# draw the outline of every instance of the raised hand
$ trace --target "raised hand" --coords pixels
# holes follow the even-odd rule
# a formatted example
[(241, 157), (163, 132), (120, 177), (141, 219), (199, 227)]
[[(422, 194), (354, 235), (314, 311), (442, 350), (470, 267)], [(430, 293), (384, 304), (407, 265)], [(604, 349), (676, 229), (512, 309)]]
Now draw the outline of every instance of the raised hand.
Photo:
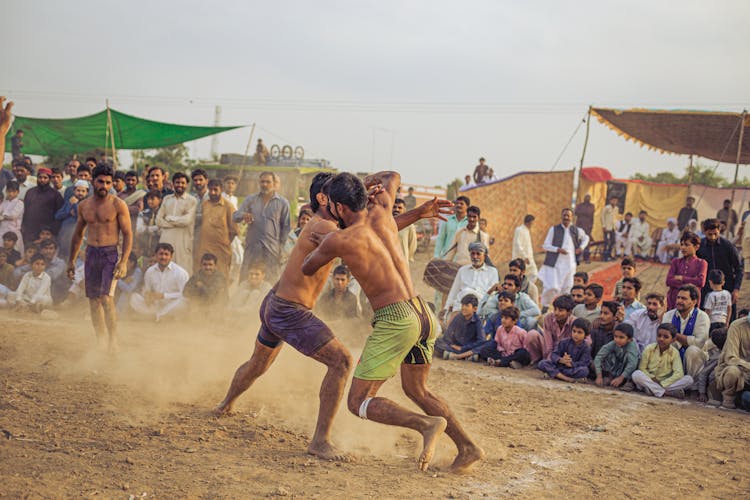
[(12, 110), (14, 103), (10, 101), (6, 103), (6, 96), (0, 96), (0, 135), (4, 138), (7, 134), (10, 129), (12, 121)]
[(436, 217), (441, 220), (446, 220), (446, 216), (453, 214), (452, 206), (453, 208), (453, 203), (446, 199), (438, 199), (437, 197), (433, 197), (433, 199), (424, 203), (418, 207), (420, 218), (431, 218)]

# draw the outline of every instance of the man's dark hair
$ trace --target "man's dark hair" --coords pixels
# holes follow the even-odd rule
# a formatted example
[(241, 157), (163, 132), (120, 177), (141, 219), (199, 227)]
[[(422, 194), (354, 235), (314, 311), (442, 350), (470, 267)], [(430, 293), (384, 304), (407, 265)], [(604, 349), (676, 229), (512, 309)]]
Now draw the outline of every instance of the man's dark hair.
[(2, 235), (2, 239), (5, 240), (12, 241), (16, 242), (18, 239), (18, 237), (16, 233), (12, 231), (7, 231)]
[(333, 203), (340, 203), (346, 206), (353, 212), (360, 212), (366, 207), (367, 199), (367, 193), (363, 183), (359, 178), (352, 174), (347, 172), (343, 172), (335, 176), (330, 184), (329, 193), (330, 198)]
[(124, 182), (126, 177), (125, 173), (120, 171), (116, 171), (113, 179), (119, 179), (123, 181)]
[(345, 275), (348, 277), (351, 275), (347, 266), (343, 264), (342, 264), (335, 267), (332, 274), (335, 275)]
[(30, 260), (30, 263), (34, 264), (33, 263), (41, 260), (42, 261), (46, 264), (46, 260), (43, 255), (42, 255), (38, 253), (36, 254), (34, 254)]
[(222, 182), (225, 182), (231, 180), (235, 181), (237, 184), (239, 181), (239, 180), (237, 176), (233, 175), (227, 175), (222, 178)]
[(56, 174), (62, 174), (62, 170), (60, 168), (56, 167), (52, 167), (50, 170), (53, 175)]
[(19, 184), (16, 180), (12, 180), (7, 182), (5, 187), (7, 192), (8, 191), (19, 191)]
[(138, 176), (137, 172), (134, 170), (130, 170), (125, 174), (125, 178), (129, 178), (133, 177), (137, 178)]
[(161, 200), (162, 198), (162, 196), (160, 192), (158, 191), (150, 191), (145, 195), (145, 199), (147, 200), (150, 198), (157, 198)]
[(701, 241), (700, 237), (696, 234), (690, 231), (685, 231), (687, 232), (683, 233), (680, 239), (680, 243), (686, 242), (691, 244), (695, 246), (699, 246)]
[(707, 219), (702, 222), (702, 227), (704, 232), (708, 230), (720, 229), (720, 223), (719, 219), (713, 218), (709, 218), (711, 219)]
[(516, 288), (520, 288), (521, 284), (521, 280), (518, 276), (509, 273), (504, 276), (503, 281), (504, 282), (508, 280), (513, 281), (514, 285), (515, 284)]
[(580, 278), (584, 281), (584, 285), (588, 283), (589, 279), (589, 277), (588, 273), (583, 271), (579, 271), (574, 274), (574, 278)]
[(635, 268), (636, 264), (634, 260), (628, 257), (624, 257), (626, 258), (623, 258), (620, 264), (621, 267), (628, 266)]
[(401, 204), (405, 205), (405, 201), (401, 198), (396, 198), (394, 201), (394, 205), (397, 204)]
[(574, 285), (571, 287), (571, 291), (574, 290), (580, 290), (584, 291), (586, 290), (586, 286), (582, 285), (578, 284), (580, 285)]
[(664, 305), (665, 301), (665, 296), (662, 294), (654, 292), (650, 292), (652, 293), (647, 294), (645, 298), (646, 302), (649, 300), (656, 300), (660, 302), (660, 304)]
[(614, 301), (604, 301), (602, 304), (601, 309), (607, 309), (611, 312), (613, 316), (616, 316), (619, 308), (619, 303), (618, 303)]
[(725, 327), (719, 327), (712, 330), (709, 335), (711, 340), (716, 346), (719, 350), (723, 349), (726, 340), (728, 329)]
[(481, 211), (479, 207), (475, 206), (471, 205), (473, 206), (468, 207), (467, 211), (467, 215), (469, 213), (477, 214), (475, 215), (479, 216), (481, 215)]
[(516, 293), (503, 290), (499, 292), (497, 296), (499, 302), (500, 297), (501, 298), (506, 298), (512, 302), (510, 303), (515, 303), (516, 297)]
[(619, 323), (619, 324), (615, 326), (614, 330), (617, 331), (624, 333), (627, 337), (627, 338), (632, 339), (634, 335), (634, 331), (633, 326), (627, 323)]
[(28, 171), (28, 166), (24, 160), (20, 158), (16, 159), (12, 161), (12, 166), (15, 167), (22, 167), (27, 169)]
[(320, 206), (320, 205), (316, 198), (318, 193), (322, 192), (322, 187), (327, 181), (333, 177), (333, 173), (323, 172), (319, 172), (314, 176), (309, 189), (311, 209), (315, 212), (317, 212)]
[(603, 295), (603, 290), (604, 290), (602, 285), (596, 283), (592, 283), (588, 285), (587, 285), (585, 289), (592, 292), (592, 293), (597, 299), (601, 299)]
[(152, 166), (148, 168), (147, 172), (147, 176), (149, 176), (153, 171), (158, 170), (164, 177), (165, 173), (164, 169), (158, 166)]
[(218, 259), (216, 255), (212, 253), (204, 253), (201, 257), (201, 262), (206, 261), (212, 261), (217, 264), (218, 260)]
[(221, 188), (223, 187), (222, 182), (218, 179), (212, 179), (208, 181), (207, 186), (208, 188), (217, 187)]
[(670, 323), (663, 323), (658, 326), (657, 331), (660, 330), (664, 330), (670, 333), (670, 334), (673, 339), (677, 336), (676, 335), (678, 332), (675, 326)]
[(572, 331), (572, 328), (578, 328), (584, 331), (585, 335), (589, 335), (591, 327), (591, 322), (586, 319), (582, 318), (578, 318), (573, 321), (571, 328)]
[(57, 250), (58, 246), (57, 242), (53, 239), (45, 239), (39, 243), (39, 249), (43, 249), (52, 246), (56, 248)]
[(718, 285), (724, 282), (725, 278), (724, 274), (721, 270), (717, 269), (712, 269), (708, 274), (708, 280), (710, 283)]
[(181, 172), (178, 172), (172, 175), (172, 182), (173, 182), (179, 179), (184, 179), (188, 184), (190, 180), (187, 175)]
[(90, 174), (92, 173), (92, 169), (87, 165), (85, 163), (76, 168), (76, 173), (78, 174), (84, 172), (86, 172)]
[(535, 216), (530, 214), (528, 214), (524, 216), (524, 221), (523, 219), (524, 224), (527, 224), (534, 221), (535, 220)]
[(92, 173), (92, 178), (95, 179), (100, 176), (110, 176), (114, 179), (114, 172), (111, 166), (104, 164), (98, 164), (94, 169)]
[(642, 285), (641, 281), (636, 277), (625, 277), (627, 278), (623, 278), (622, 282), (624, 283), (628, 283), (632, 284), (636, 291), (636, 293), (640, 292)]
[(697, 301), (700, 295), (699, 289), (694, 285), (690, 284), (688, 284), (681, 286), (678, 290), (678, 292), (682, 291), (686, 291), (688, 292), (691, 299), (692, 300)]
[(198, 168), (193, 170), (192, 171), (190, 176), (192, 180), (193, 179), (197, 176), (202, 176), (208, 180), (208, 176), (207, 171), (201, 168)]
[(470, 198), (464, 195), (460, 195), (462, 196), (458, 196), (455, 200), (455, 202), (462, 201), (467, 205), (467, 207), (471, 205)]
[(514, 259), (509, 262), (509, 268), (511, 267), (515, 267), (519, 269), (524, 273), (526, 269), (526, 265), (523, 259), (517, 258), (518, 259)]
[(84, 163), (91, 161), (92, 162), (97, 163), (97, 159), (94, 157), (92, 156), (90, 156), (86, 158)]
[(568, 294), (564, 294), (559, 296), (554, 299), (553, 303), (553, 307), (556, 308), (565, 310), (569, 312), (572, 311), (576, 304), (572, 296)]
[(155, 253), (162, 249), (165, 250), (169, 251), (171, 255), (174, 255), (174, 247), (170, 244), (165, 242), (161, 242), (156, 246)]
[(476, 309), (478, 306), (478, 301), (477, 297), (472, 294), (466, 294), (461, 300), (461, 304), (464, 305), (469, 305), (469, 304), (475, 307)]
[(520, 316), (520, 312), (518, 308), (514, 306), (511, 306), (500, 311), (500, 317), (507, 317), (511, 318), (515, 322), (517, 322)]

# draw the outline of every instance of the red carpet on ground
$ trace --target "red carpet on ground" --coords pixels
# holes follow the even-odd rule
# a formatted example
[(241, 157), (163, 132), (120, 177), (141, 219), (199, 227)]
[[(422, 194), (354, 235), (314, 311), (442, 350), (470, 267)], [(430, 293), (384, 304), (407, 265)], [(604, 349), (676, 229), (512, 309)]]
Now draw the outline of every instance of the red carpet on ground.
[[(619, 260), (611, 262), (609, 265), (594, 272), (589, 277), (589, 283), (596, 283), (601, 284), (604, 288), (603, 298), (610, 301), (613, 297), (615, 285), (618, 280), (622, 277), (622, 273)], [(636, 275), (651, 267), (652, 263), (648, 262), (639, 261), (638, 264)]]

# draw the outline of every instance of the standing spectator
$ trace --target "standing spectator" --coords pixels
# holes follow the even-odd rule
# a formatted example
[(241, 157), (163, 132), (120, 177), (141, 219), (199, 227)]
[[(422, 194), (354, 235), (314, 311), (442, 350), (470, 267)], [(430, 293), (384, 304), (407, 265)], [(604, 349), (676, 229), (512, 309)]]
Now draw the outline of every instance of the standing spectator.
[[(416, 229), (414, 225), (412, 224), (400, 230), (398, 234), (402, 249), (408, 265), (412, 264), (414, 261), (414, 256), (418, 246)], [(392, 213), (395, 218), (406, 211), (406, 205), (405, 200), (398, 198), (394, 202)]]
[[(76, 181), (80, 180), (89, 183), (89, 192), (92, 193), (93, 186), (91, 185), (92, 175), (92, 170), (87, 161), (87, 164), (79, 166), (76, 171)], [(75, 182), (65, 189), (63, 196), (64, 201), (67, 201), (73, 195)]]
[(161, 229), (160, 243), (169, 243), (173, 249), (170, 258), (190, 275), (193, 268), (193, 237), (195, 217), (197, 206), (196, 198), (187, 193), (187, 189), (189, 180), (185, 174), (179, 172), (174, 174), (173, 179), (174, 194), (168, 195), (164, 198), (156, 218), (156, 224)]
[(157, 263), (148, 268), (144, 277), (144, 286), (141, 294), (133, 294), (131, 298), (131, 307), (139, 314), (159, 321), (165, 317), (174, 315), (185, 309), (187, 304), (183, 295), (184, 288), (189, 279), (187, 271), (171, 260), (175, 249), (168, 243), (159, 243), (156, 254)]
[(417, 204), (417, 199), (414, 195), (414, 187), (409, 187), (407, 191), (408, 194), (403, 198), (404, 200), (406, 211), (411, 210), (415, 208)]
[(161, 194), (162, 201), (167, 195), (175, 193), (174, 191), (166, 186), (166, 173), (161, 167), (153, 166), (147, 170), (146, 186), (148, 192), (157, 191)]
[(78, 180), (74, 186), (74, 195), (64, 202), (63, 206), (55, 213), (55, 219), (61, 223), (58, 239), (60, 243), (60, 257), (66, 260), (69, 257), (71, 240), (77, 223), (78, 215), (78, 203), (88, 196), (89, 189), (89, 185), (86, 181)]
[(684, 361), (686, 373), (695, 379), (702, 368), (706, 358), (703, 347), (709, 337), (710, 320), (708, 315), (698, 307), (699, 303), (699, 289), (693, 285), (684, 285), (679, 289), (676, 300), (676, 308), (666, 312), (663, 317), (664, 323), (670, 323), (676, 328), (675, 345)]
[(672, 260), (666, 279), (666, 284), (669, 288), (667, 298), (667, 309), (671, 309), (675, 307), (677, 293), (680, 287), (686, 284), (696, 285), (699, 289), (705, 286), (708, 267), (708, 263), (703, 259), (695, 255), (701, 246), (701, 240), (696, 234), (689, 232), (684, 232), (680, 239), (680, 249), (683, 256)]
[(478, 185), (486, 182), (489, 175), (489, 166), (484, 162), (486, 161), (484, 157), (479, 157), (479, 164), (475, 168), (473, 176), (474, 183)]
[(447, 259), (462, 265), (468, 265), (471, 261), (469, 254), (469, 244), (475, 241), (480, 241), (489, 249), (489, 238), (487, 234), (479, 229), (479, 220), (481, 213), (479, 207), (471, 206), (467, 210), (467, 225), (456, 232), (445, 255)]
[(608, 204), (603, 208), (601, 216), (602, 227), (605, 241), (603, 255), (603, 261), (608, 261), (613, 259), (613, 253), (616, 243), (616, 237), (615, 233), (618, 213), (619, 210), (617, 206), (618, 199), (615, 197), (611, 197)]
[[(591, 195), (585, 194), (583, 202), (576, 205), (574, 214), (575, 216), (575, 225), (583, 230), (591, 240), (594, 219), (595, 207), (593, 203), (591, 203)], [(590, 260), (590, 254), (589, 249), (587, 246), (583, 253), (583, 260), (588, 263)]]
[(615, 238), (616, 252), (617, 257), (625, 256), (628, 257), (632, 256), (632, 246), (633, 240), (631, 234), (633, 229), (632, 214), (633, 213), (627, 212), (622, 220), (616, 224)]
[(208, 199), (202, 202), (202, 225), (200, 229), (197, 254), (201, 255), (201, 268), (203, 268), (203, 261), (206, 254), (214, 255), (217, 259), (216, 268), (224, 277), (228, 277), (232, 258), (231, 242), (238, 232), (232, 217), (234, 208), (230, 202), (222, 196), (222, 182), (213, 178), (208, 184)]
[[(708, 219), (703, 222), (704, 237), (697, 252), (697, 256), (705, 260), (708, 264), (708, 270), (719, 269), (724, 273), (725, 279), (724, 289), (728, 290), (732, 295), (733, 312), (732, 319), (734, 318), (736, 307), (733, 307), (737, 302), (744, 272), (743, 263), (735, 246), (728, 240), (720, 236), (720, 221), (716, 219)], [(703, 301), (711, 290), (709, 285), (704, 284), (702, 291)]]
[(235, 210), (238, 205), (238, 200), (235, 194), (237, 188), (238, 182), (238, 178), (233, 175), (228, 175), (222, 178), (223, 186), (223, 192), (226, 197), (232, 204), (235, 208)]
[(156, 219), (161, 205), (161, 195), (159, 191), (152, 191), (147, 193), (145, 197), (146, 207), (139, 213), (136, 228), (137, 243), (138, 253), (149, 257), (153, 255), (160, 238), (160, 229), (156, 223)]
[(464, 179), (464, 184), (461, 188), (467, 188), (474, 187), (477, 185), (472, 181), (472, 176), (467, 174)]
[(680, 247), (680, 232), (676, 226), (676, 218), (669, 218), (667, 221), (667, 227), (663, 230), (657, 246), (656, 255), (657, 260), (664, 264), (670, 263), (673, 257), (675, 257)]
[(553, 226), (548, 230), (543, 247), (546, 252), (544, 264), (539, 273), (539, 279), (543, 282), (542, 306), (549, 306), (555, 297), (569, 292), (573, 284), (573, 276), (576, 272), (577, 258), (589, 242), (588, 236), (579, 228), (572, 225), (573, 211), (569, 208), (564, 208), (561, 214), (561, 224)]
[[(196, 273), (201, 266), (201, 257), (205, 252), (199, 251), (199, 245), (201, 240), (200, 233), (202, 225), (203, 206), (203, 202), (209, 199), (208, 190), (208, 174), (204, 169), (198, 168), (191, 171), (191, 178), (193, 185), (191, 195), (195, 197), (197, 202), (194, 232), (194, 256), (193, 271)], [(228, 272), (223, 274), (228, 277)]]
[[(14, 180), (18, 183), (19, 189), (19, 199), (23, 201), (28, 190), (34, 187), (36, 183), (30, 176), (30, 171), (25, 161), (21, 159), (21, 160), (13, 160), (13, 168)], [(7, 189), (5, 194), (7, 197)]]
[(698, 220), (698, 215), (697, 211), (693, 206), (696, 198), (689, 196), (686, 200), (686, 206), (680, 209), (677, 219), (677, 225), (679, 230), (682, 231), (685, 229), (691, 219)]
[(437, 237), (435, 243), (434, 258), (442, 259), (450, 248), (450, 244), (456, 232), (467, 225), (467, 211), (470, 204), (470, 199), (465, 196), (458, 196), (454, 202), (454, 214), (450, 215), (440, 224)]
[(650, 234), (650, 226), (646, 220), (647, 214), (646, 210), (641, 210), (637, 219), (634, 221), (631, 232), (631, 239), (634, 256), (643, 259), (648, 259), (651, 250), (652, 242)]
[(256, 146), (256, 151), (254, 155), (255, 164), (261, 166), (266, 165), (267, 161), (270, 156), (269, 150), (265, 145), (262, 138), (258, 138)]
[(532, 214), (525, 215), (523, 224), (515, 228), (512, 244), (512, 259), (522, 259), (526, 266), (526, 275), (531, 283), (535, 283), (538, 273), (538, 269), (534, 257), (534, 250), (530, 230), (535, 219)]
[(143, 209), (143, 199), (146, 193), (146, 191), (137, 188), (138, 176), (136, 172), (131, 170), (126, 173), (124, 177), (124, 188), (118, 195), (127, 205), (131, 220), (132, 230), (132, 234), (135, 234), (138, 215)]
[(734, 322), (730, 325), (724, 347), (719, 358), (718, 364), (714, 372), (717, 389), (722, 392), (722, 408), (735, 408), (735, 399), (750, 383), (750, 322), (744, 320)]
[(28, 190), (24, 199), (24, 211), (21, 231), (22, 229), (24, 244), (31, 243), (38, 234), (43, 226), (50, 226), (52, 231), (53, 235), (57, 234), (60, 226), (59, 222), (55, 221), (55, 214), (63, 205), (63, 199), (61, 195), (50, 186), (50, 179), (51, 171), (46, 168), (39, 168), (37, 178), (37, 186)]
[(21, 253), (23, 250), (23, 243), (21, 230), (24, 211), (24, 202), (18, 197), (20, 196), (18, 181), (12, 180), (6, 184), (6, 194), (5, 198), (0, 205), (0, 235), (4, 235), (9, 232), (14, 233), (18, 238), (14, 248)]
[(11, 145), (12, 159), (19, 159), (24, 157), (23, 153), (22, 153), (24, 132), (22, 129), (18, 129), (11, 139)]
[(735, 229), (738, 222), (738, 214), (731, 206), (731, 200), (725, 199), (723, 202), (723, 208), (717, 211), (716, 218), (725, 224), (727, 228), (726, 235), (728, 239), (733, 238), (735, 234)]
[(266, 275), (270, 281), (275, 281), (278, 277), (283, 248), (291, 228), (289, 202), (275, 191), (276, 176), (271, 172), (262, 172), (259, 178), (259, 192), (246, 197), (240, 207), (232, 216), (235, 223), (243, 222), (248, 225), (246, 237), (245, 251), (240, 276), (240, 281), (245, 281), (250, 264), (260, 261), (265, 267)]
[(63, 176), (62, 171), (58, 168), (54, 167), (49, 170), (51, 170), (50, 185), (63, 196), (66, 189), (63, 185)]
[(717, 269), (713, 269), (708, 274), (708, 280), (712, 291), (706, 296), (704, 304), (704, 310), (709, 316), (711, 322), (710, 326), (710, 330), (729, 326), (729, 319), (731, 315), (732, 306), (731, 301), (731, 295), (727, 290), (723, 289), (725, 279), (723, 273)]
[(73, 185), (77, 179), (76, 178), (77, 168), (82, 164), (76, 159), (72, 159), (67, 163), (63, 173), (68, 174), (68, 178), (63, 180), (63, 185), (65, 188), (69, 187)]

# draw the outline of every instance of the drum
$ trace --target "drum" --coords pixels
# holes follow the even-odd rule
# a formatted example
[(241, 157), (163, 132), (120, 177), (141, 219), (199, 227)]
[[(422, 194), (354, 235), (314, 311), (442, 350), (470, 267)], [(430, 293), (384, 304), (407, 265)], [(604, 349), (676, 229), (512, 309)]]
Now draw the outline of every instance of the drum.
[(449, 292), (458, 271), (461, 266), (457, 263), (445, 260), (433, 259), (426, 265), (423, 277), (424, 282), (441, 293), (446, 294)]

